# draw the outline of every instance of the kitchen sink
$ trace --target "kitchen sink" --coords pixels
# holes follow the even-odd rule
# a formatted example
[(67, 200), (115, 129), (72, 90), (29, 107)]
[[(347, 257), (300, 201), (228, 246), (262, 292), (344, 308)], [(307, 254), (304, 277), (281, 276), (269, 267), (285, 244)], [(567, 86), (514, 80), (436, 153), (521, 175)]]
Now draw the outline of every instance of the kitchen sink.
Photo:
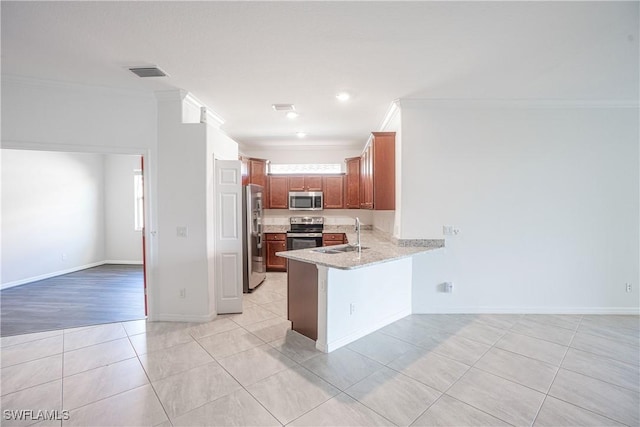
[[(322, 253), (329, 254), (337, 254), (349, 252), (356, 252), (358, 247), (349, 245), (344, 246), (333, 246), (317, 248), (312, 250), (312, 252)], [(367, 247), (361, 247), (361, 250), (370, 249)]]

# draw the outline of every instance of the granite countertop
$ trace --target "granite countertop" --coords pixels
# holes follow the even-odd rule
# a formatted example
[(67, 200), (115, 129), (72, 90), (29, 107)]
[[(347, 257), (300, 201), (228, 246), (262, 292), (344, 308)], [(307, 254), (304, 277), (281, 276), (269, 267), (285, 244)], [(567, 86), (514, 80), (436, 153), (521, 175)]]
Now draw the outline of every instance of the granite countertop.
[[(305, 249), (277, 252), (276, 255), (289, 259), (340, 269), (355, 269), (386, 262), (411, 256), (444, 247), (444, 239), (397, 241), (390, 239), (379, 231), (362, 230), (361, 235), (361, 245), (368, 248), (359, 253), (354, 251), (336, 254), (331, 254), (316, 252), (312, 249)], [(349, 243), (355, 243), (356, 235), (351, 225), (351, 232), (346, 231)], [(407, 243), (415, 245), (409, 247)], [(346, 232), (336, 230), (335, 232)]]

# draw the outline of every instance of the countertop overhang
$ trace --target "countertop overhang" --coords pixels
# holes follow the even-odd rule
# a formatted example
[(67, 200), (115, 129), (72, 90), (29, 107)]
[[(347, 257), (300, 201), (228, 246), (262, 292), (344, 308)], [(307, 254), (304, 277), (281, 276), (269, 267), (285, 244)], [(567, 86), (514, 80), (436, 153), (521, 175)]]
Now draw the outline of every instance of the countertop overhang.
[[(444, 239), (431, 239), (391, 240), (379, 231), (362, 230), (361, 235), (361, 246), (369, 248), (357, 253), (357, 251), (340, 253), (323, 253), (315, 251), (316, 248), (277, 252), (275, 255), (294, 260), (338, 269), (349, 270), (387, 262), (427, 252), (444, 247)], [(346, 232), (348, 240), (352, 245), (356, 240), (356, 234), (352, 232)]]

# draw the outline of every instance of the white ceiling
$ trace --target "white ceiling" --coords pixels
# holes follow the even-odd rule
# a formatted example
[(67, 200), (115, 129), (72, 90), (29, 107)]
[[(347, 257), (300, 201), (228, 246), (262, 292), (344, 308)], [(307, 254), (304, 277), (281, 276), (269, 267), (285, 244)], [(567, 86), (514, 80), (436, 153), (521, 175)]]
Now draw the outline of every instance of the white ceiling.
[[(237, 141), (248, 146), (294, 144), (363, 145), (370, 131), (377, 129), (392, 101), (399, 98), (520, 98), (637, 100), (639, 91), (638, 42), (639, 2), (210, 2), (2, 2), (2, 73), (61, 81), (147, 91), (180, 87), (192, 93), (224, 119), (223, 129)], [(171, 76), (167, 78), (141, 79), (126, 70), (126, 66), (156, 64)], [(271, 109), (273, 103), (294, 103), (301, 116), (293, 121)], [(341, 105), (334, 96), (343, 89), (353, 93), (352, 101)], [(301, 129), (309, 134), (303, 142), (293, 134)]]

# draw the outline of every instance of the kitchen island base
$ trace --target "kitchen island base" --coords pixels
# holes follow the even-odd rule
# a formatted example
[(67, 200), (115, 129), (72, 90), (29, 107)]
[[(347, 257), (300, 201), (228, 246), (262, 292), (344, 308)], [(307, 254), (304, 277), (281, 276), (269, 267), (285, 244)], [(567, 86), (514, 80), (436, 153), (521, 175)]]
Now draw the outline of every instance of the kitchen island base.
[(316, 348), (326, 353), (333, 351), (400, 319), (411, 314), (412, 258), (405, 258), (357, 269), (343, 270), (289, 259), (288, 296), (289, 318), (292, 322), (292, 329), (316, 341)]
[(288, 299), (287, 303), (288, 311), (288, 318), (292, 323), (293, 330), (314, 340), (317, 340), (318, 316), (318, 270), (316, 265), (292, 260), (287, 260), (287, 268), (288, 272), (287, 281), (287, 291)]
[(412, 257), (373, 265), (364, 268), (349, 270), (337, 269), (318, 265), (318, 337), (316, 341), (316, 349), (327, 353), (331, 352), (411, 314), (412, 268)]

